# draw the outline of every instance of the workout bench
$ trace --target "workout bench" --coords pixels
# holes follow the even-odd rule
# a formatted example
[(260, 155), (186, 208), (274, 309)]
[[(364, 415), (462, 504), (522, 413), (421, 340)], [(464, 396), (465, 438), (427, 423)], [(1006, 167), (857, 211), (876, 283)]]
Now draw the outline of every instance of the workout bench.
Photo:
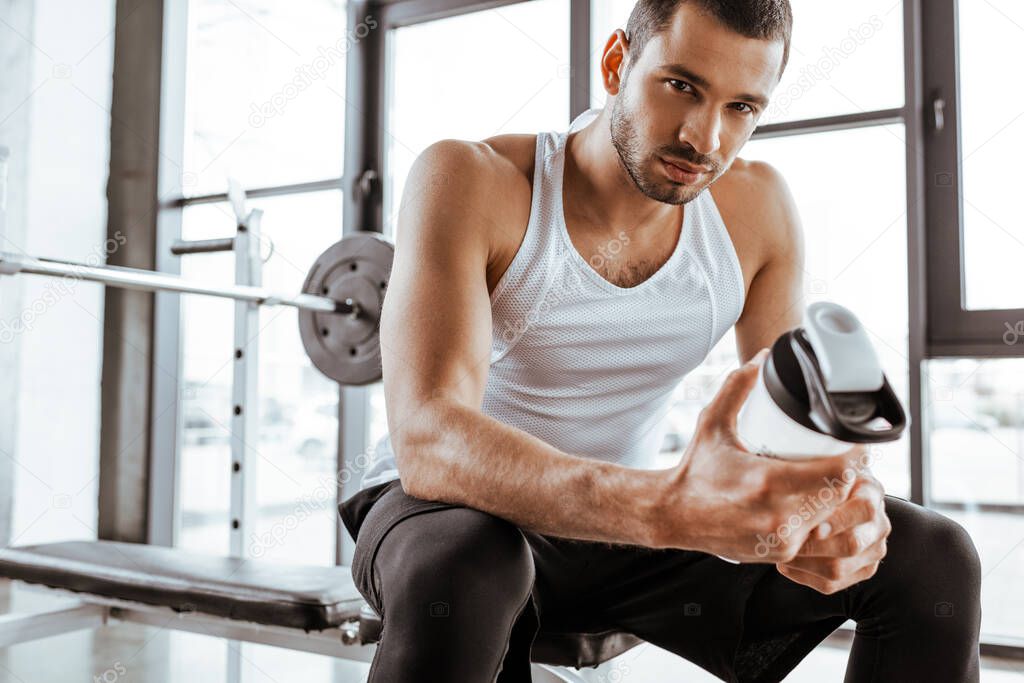
[[(296, 566), (265, 561), (200, 554), (165, 547), (109, 541), (71, 541), (0, 549), (0, 576), (54, 594), (75, 597), (79, 604), (34, 614), (0, 615), (0, 647), (118, 622), (128, 622), (292, 649), (356, 661), (371, 662), (382, 627), (380, 618), (355, 589), (349, 567)], [(541, 630), (532, 647), (534, 683), (586, 683), (587, 677), (565, 667), (595, 667), (639, 644), (642, 640), (623, 632), (572, 633)]]

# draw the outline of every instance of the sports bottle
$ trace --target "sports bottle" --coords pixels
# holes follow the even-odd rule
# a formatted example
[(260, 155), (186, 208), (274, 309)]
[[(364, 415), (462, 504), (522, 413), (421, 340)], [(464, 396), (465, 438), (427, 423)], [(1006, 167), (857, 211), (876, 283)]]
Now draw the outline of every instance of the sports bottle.
[(762, 455), (786, 459), (800, 459), (836, 455), (859, 443), (879, 443), (898, 439), (906, 427), (907, 419), (903, 408), (884, 374), (863, 325), (850, 310), (835, 303), (822, 301), (813, 303), (806, 309), (802, 325), (781, 335), (773, 344), (761, 367), (757, 381), (737, 415), (737, 432), (741, 442), (749, 451)]

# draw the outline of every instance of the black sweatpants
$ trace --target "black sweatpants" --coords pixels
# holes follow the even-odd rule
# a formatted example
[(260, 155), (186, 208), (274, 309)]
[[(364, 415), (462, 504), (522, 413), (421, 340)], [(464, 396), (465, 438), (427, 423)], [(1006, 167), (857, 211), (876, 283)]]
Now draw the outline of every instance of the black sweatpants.
[(408, 496), (397, 480), (362, 490), (339, 506), (345, 525), (357, 542), (352, 570), (357, 588), (382, 617), (383, 631), (369, 676), (369, 683), (523, 683), (529, 681), (530, 648), (537, 631), (621, 629), (687, 659), (726, 682), (781, 681), (814, 647), (849, 618), (858, 624), (845, 676), (845, 683), (975, 683), (979, 680), (980, 562), (972, 539), (959, 524), (940, 514), (897, 497), (885, 496), (886, 511), (892, 524), (887, 554), (873, 577), (828, 596), (789, 580), (768, 563), (731, 564), (707, 553), (563, 539), (523, 530), (503, 519), (478, 510)]

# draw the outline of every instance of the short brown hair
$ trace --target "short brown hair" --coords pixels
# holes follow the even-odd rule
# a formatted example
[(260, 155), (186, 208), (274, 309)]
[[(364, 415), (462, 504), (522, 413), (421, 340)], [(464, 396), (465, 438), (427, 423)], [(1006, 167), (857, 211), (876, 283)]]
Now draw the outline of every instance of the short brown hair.
[(647, 42), (655, 35), (668, 27), (677, 9), (686, 2), (694, 2), (702, 9), (719, 20), (723, 25), (745, 37), (771, 41), (781, 40), (784, 44), (783, 56), (780, 74), (784, 71), (789, 57), (792, 27), (792, 13), (789, 0), (638, 0), (631, 13), (626, 28), (626, 34), (630, 43), (631, 59), (638, 59)]

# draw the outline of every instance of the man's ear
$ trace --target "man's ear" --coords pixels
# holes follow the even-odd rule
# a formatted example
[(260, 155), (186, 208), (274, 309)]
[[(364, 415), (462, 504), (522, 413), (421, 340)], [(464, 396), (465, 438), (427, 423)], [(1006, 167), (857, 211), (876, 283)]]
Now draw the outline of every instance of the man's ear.
[(618, 95), (629, 57), (629, 42), (623, 30), (617, 28), (614, 33), (610, 36), (605, 46), (601, 61), (602, 82), (608, 95)]

